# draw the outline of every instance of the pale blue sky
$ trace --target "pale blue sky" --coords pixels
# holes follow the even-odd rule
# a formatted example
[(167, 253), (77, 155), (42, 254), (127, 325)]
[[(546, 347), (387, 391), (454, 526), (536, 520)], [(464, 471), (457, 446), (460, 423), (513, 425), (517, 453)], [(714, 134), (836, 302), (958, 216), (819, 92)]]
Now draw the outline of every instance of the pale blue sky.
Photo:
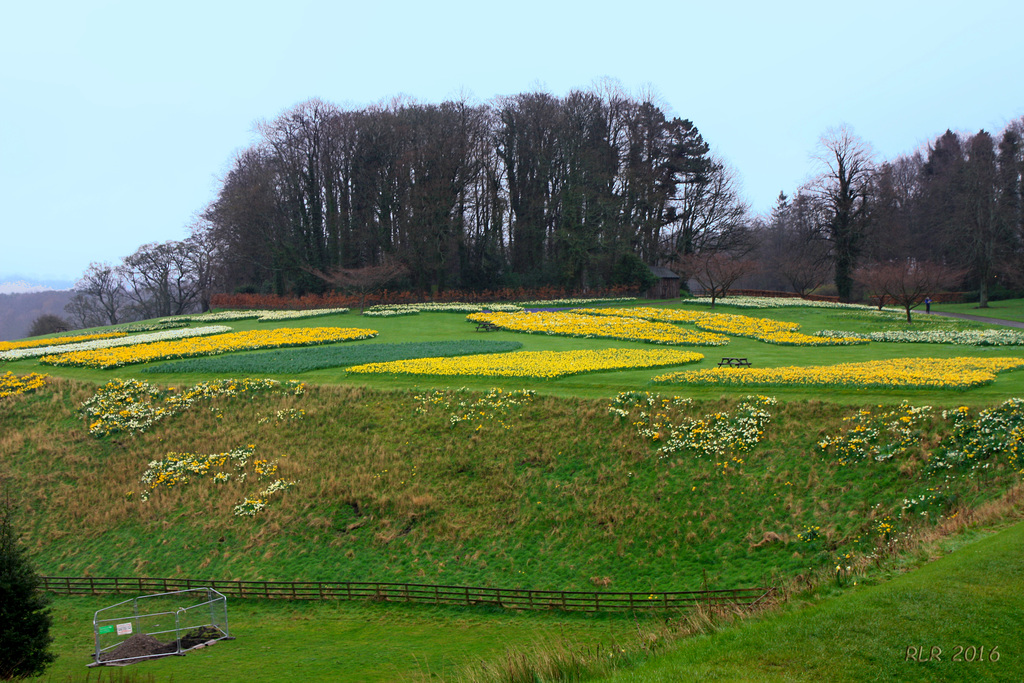
[(736, 171), (754, 211), (768, 211), (780, 189), (789, 193), (811, 175), (814, 146), (826, 128), (846, 123), (886, 160), (924, 145), (946, 130), (997, 132), (1024, 112), (1024, 4), (1017, 0), (976, 0), (972, 2), (674, 2), (635, 0), (631, 2), (380, 2), (192, 2), (89, 1), (32, 3), (0, 0), (0, 234), (0, 280), (74, 281), (91, 261), (117, 261), (144, 243), (185, 237), (185, 225), (212, 200), (234, 154), (254, 142), (253, 125), (312, 97), (355, 109), (402, 94), (431, 104), (466, 94), (479, 102), (540, 88), (559, 96), (610, 77), (632, 94), (653, 90), (671, 113), (692, 120), (715, 150)]

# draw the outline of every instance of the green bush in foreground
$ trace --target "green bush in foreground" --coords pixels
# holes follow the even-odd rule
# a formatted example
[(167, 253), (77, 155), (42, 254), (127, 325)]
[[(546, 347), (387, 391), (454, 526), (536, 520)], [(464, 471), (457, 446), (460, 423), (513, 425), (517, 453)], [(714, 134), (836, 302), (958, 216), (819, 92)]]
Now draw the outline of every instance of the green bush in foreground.
[(338, 345), (275, 350), (270, 352), (238, 354), (228, 356), (194, 359), (172, 362), (146, 368), (141, 371), (156, 373), (241, 373), (253, 375), (270, 374), (294, 374), (319, 369), (432, 357), (442, 357), (515, 351), (523, 346), (517, 341), (455, 340), (449, 341), (393, 343), (394, 344)]
[(11, 523), (12, 511), (10, 503), (6, 501), (0, 509), (0, 679), (7, 680), (41, 674), (56, 657), (48, 650), (53, 639), (50, 635), (51, 617), (48, 607), (49, 601), (40, 589), (40, 581), (23, 547), (19, 546)]

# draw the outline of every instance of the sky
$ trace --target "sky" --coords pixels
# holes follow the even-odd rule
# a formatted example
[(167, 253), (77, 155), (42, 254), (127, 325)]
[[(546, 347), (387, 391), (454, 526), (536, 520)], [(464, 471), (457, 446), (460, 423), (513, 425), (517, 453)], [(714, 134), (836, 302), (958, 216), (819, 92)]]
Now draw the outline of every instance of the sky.
[(872, 147), (880, 161), (921, 149), (945, 131), (997, 133), (1024, 113), (1024, 4), (1020, 0), (805, 2), (574, 1), (460, 2), (355, 2), (348, 0), (122, 2), (97, 0), (34, 3), (0, 0), (0, 281), (69, 288), (92, 262), (116, 263), (143, 244), (185, 238), (188, 224), (213, 200), (234, 156), (256, 142), (255, 126), (312, 97), (355, 110), (402, 95), (425, 104), (466, 97), (475, 102), (541, 89), (559, 97), (610, 78), (635, 97), (652, 92), (667, 113), (691, 120), (736, 175), (754, 213), (767, 213), (781, 190), (789, 194), (813, 176), (815, 147), (825, 130), (844, 124)]

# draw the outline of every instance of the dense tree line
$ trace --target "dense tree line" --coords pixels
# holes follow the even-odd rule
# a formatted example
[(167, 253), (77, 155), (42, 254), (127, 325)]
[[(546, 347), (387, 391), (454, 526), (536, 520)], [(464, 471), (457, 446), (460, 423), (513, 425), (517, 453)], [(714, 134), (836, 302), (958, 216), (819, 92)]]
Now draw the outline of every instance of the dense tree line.
[(322, 274), (399, 262), (405, 266), (405, 286), (424, 291), (554, 285), (580, 290), (619, 283), (636, 269), (634, 263), (669, 264), (692, 252), (724, 247), (745, 227), (746, 212), (728, 172), (690, 121), (670, 117), (659, 106), (609, 88), (572, 92), (560, 98), (540, 91), (504, 97), (482, 106), (453, 100), (436, 105), (401, 102), (349, 111), (318, 100), (305, 102), (258, 128), (260, 141), (237, 156), (214, 202), (204, 214), (224, 258), (225, 286), (279, 294), (323, 291), (332, 282)]
[(768, 273), (762, 281), (803, 293), (815, 289), (831, 279), (841, 299), (854, 298), (856, 286), (892, 278), (892, 266), (898, 263), (908, 276), (941, 271), (949, 275), (941, 285), (976, 291), (981, 306), (986, 306), (992, 289), (1011, 290), (1024, 288), (1024, 152), (1024, 119), (1012, 122), (997, 137), (983, 130), (971, 136), (947, 131), (922, 150), (878, 164), (868, 146), (845, 129), (828, 132), (821, 142), (822, 173), (812, 182), (798, 189), (792, 199), (781, 193), (773, 212), (762, 220), (760, 260)]
[(578, 293), (619, 285), (642, 285), (652, 277), (647, 265), (666, 265), (716, 297), (734, 286), (837, 294), (842, 299), (900, 300), (908, 314), (919, 298), (941, 289), (974, 290), (984, 307), (993, 291), (1024, 290), (1024, 118), (1013, 122), (997, 135), (945, 133), (919, 151), (882, 162), (846, 127), (825, 131), (817, 150), (818, 175), (788, 197), (783, 191), (769, 215), (751, 217), (731, 173), (690, 121), (670, 116), (649, 99), (632, 97), (607, 84), (560, 97), (534, 91), (475, 105), (463, 100), (424, 105), (403, 100), (352, 111), (317, 100), (309, 100), (258, 126), (259, 140), (234, 158), (214, 201), (202, 211), (186, 240), (144, 245), (117, 264), (91, 263), (66, 310), (73, 326), (85, 327), (208, 309), (213, 292), (245, 292), (292, 296), (341, 290), (365, 294), (383, 285), (429, 296), (439, 292), (554, 287)]

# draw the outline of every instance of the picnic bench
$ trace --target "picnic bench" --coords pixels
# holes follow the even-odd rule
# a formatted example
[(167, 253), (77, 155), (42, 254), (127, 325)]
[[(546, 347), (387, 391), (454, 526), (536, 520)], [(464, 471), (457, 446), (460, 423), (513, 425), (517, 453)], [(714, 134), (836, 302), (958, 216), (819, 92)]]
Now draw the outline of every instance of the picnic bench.
[(746, 358), (740, 358), (724, 357), (718, 364), (719, 367), (727, 366), (728, 367), (749, 367), (753, 364)]
[(481, 321), (476, 323), (476, 331), (498, 331), (502, 329), (490, 322), (485, 321)]

